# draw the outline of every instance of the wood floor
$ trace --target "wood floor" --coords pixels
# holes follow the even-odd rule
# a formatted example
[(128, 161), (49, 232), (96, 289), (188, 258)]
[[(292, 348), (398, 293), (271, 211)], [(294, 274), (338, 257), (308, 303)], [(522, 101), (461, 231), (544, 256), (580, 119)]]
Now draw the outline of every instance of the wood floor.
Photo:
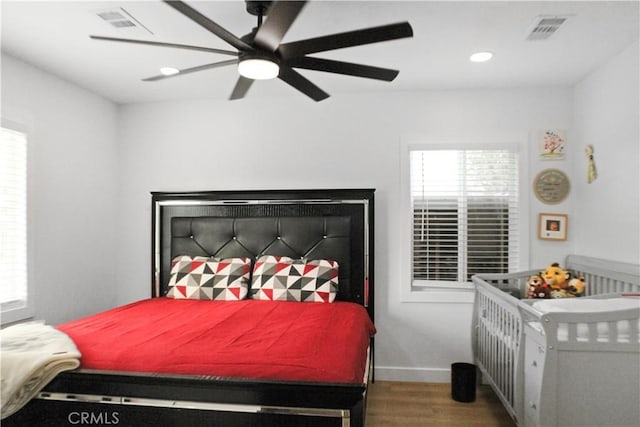
[(383, 427), (466, 426), (501, 427), (515, 427), (514, 423), (490, 387), (485, 385), (479, 386), (476, 393), (476, 400), (471, 403), (463, 403), (455, 401), (451, 398), (451, 385), (446, 383), (391, 382), (377, 381), (369, 386), (366, 422), (366, 427)]

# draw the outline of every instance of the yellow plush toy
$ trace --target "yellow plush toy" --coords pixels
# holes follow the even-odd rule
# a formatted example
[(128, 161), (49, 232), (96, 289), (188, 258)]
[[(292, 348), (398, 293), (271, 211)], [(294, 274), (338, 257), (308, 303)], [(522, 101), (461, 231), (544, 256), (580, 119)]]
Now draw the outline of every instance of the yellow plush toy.
[(571, 278), (571, 273), (559, 266), (559, 263), (553, 263), (545, 270), (540, 273), (540, 275), (544, 281), (545, 284), (550, 287), (550, 298), (570, 298), (583, 296), (584, 294), (586, 284), (582, 276)]
[(541, 272), (541, 276), (546, 284), (550, 286), (552, 290), (567, 289), (570, 277), (570, 273), (562, 268), (560, 267), (558, 263), (553, 263), (545, 270)]
[(570, 273), (562, 268), (558, 263), (553, 263), (546, 269), (539, 274), (550, 289), (550, 298), (565, 298), (574, 296), (568, 290), (570, 277), (571, 277)]

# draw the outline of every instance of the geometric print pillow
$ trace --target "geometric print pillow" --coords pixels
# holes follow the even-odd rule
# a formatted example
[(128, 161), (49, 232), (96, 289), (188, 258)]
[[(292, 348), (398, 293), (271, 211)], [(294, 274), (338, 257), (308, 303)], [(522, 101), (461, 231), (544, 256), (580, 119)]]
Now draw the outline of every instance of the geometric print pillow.
[(170, 272), (169, 289), (167, 297), (177, 299), (217, 300), (235, 301), (244, 299), (248, 294), (251, 260), (247, 258), (234, 258), (222, 259), (197, 256), (193, 257), (187, 256), (178, 256), (173, 259)]
[(326, 302), (330, 303), (335, 300), (337, 291), (339, 266), (337, 262), (332, 260), (296, 260), (286, 257), (267, 255), (259, 258), (254, 265), (252, 284), (252, 299), (264, 300), (310, 302)]

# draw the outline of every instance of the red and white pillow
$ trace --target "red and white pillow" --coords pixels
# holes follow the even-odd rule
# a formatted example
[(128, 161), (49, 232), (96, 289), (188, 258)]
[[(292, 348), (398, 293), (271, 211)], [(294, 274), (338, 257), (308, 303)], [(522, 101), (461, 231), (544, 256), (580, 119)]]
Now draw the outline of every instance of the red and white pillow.
[(287, 257), (266, 255), (259, 258), (254, 265), (252, 283), (252, 299), (265, 300), (332, 303), (335, 299), (337, 292), (339, 267), (337, 262), (332, 260), (297, 260)]
[(172, 260), (172, 264), (170, 272), (169, 289), (167, 297), (177, 299), (217, 300), (234, 301), (245, 299), (248, 293), (251, 268), (251, 260), (247, 258), (232, 258), (222, 259), (197, 256), (178, 256)]

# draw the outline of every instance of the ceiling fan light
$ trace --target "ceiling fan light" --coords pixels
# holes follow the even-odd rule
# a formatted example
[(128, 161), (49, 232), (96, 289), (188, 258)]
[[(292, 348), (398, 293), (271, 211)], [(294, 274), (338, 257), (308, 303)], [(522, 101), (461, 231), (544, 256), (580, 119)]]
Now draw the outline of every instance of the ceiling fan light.
[(273, 79), (279, 75), (279, 65), (270, 60), (261, 58), (247, 58), (240, 61), (238, 65), (238, 72), (244, 77), (255, 80), (262, 80)]

